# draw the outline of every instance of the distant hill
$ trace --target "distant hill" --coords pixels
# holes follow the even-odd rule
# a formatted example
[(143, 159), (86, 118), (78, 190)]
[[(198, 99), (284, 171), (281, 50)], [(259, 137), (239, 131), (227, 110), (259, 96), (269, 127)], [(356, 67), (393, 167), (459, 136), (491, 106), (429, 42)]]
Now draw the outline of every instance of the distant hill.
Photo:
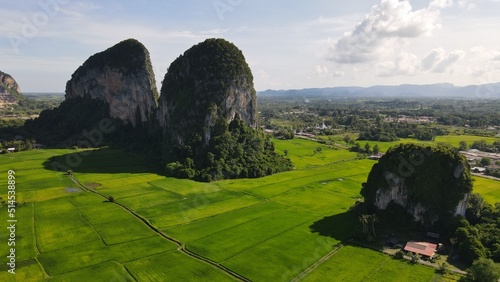
[(406, 84), (395, 86), (350, 87), (314, 88), (295, 90), (267, 90), (258, 92), (257, 95), (263, 97), (268, 96), (309, 97), (399, 97), (423, 97), (450, 98), (454, 97), (459, 98), (472, 98), (487, 99), (500, 98), (500, 83), (477, 85), (473, 85), (461, 87), (448, 83), (440, 83), (442, 84), (416, 85)]
[(11, 104), (17, 104), (18, 100), (23, 100), (24, 98), (21, 93), (20, 87), (12, 76), (4, 72), (0, 71), (0, 109), (5, 107)]

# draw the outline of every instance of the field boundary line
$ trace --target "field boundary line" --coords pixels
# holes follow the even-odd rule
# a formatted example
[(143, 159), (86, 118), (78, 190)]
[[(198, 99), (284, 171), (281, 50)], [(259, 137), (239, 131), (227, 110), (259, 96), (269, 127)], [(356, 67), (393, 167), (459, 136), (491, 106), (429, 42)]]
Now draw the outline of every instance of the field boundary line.
[(87, 217), (87, 216), (82, 213), (81, 211), (70, 198), (69, 201), (72, 205), (73, 205), (80, 215), (80, 216), (84, 218), (91, 227), (92, 229), (97, 235), (105, 246), (109, 246), (103, 238), (101, 234), (97, 231), (92, 223)]
[[(230, 227), (226, 228), (220, 230), (202, 237), (196, 239), (191, 241), (191, 242), (195, 242), (197, 241), (211, 236), (233, 228), (236, 227), (252, 222), (274, 214), (281, 211), (277, 210), (279, 211), (275, 211), (269, 214), (264, 215), (247, 221)], [(179, 227), (178, 225), (177, 227)]]
[[(224, 214), (233, 212), (238, 211), (243, 209), (252, 207), (260, 205), (265, 202), (260, 202), (255, 204), (247, 206), (246, 206), (232, 210), (222, 213), (211, 215), (209, 216), (196, 219), (189, 222), (177, 224), (172, 226), (167, 226), (169, 227), (165, 228), (167, 230), (175, 228), (180, 227), (208, 219), (219, 216)], [(153, 217), (156, 218), (158, 217)]]
[[(347, 160), (349, 161), (342, 160), (334, 162), (321, 166), (317, 166), (307, 169), (295, 169), (291, 171), (285, 172), (283, 173), (289, 173), (295, 171), (306, 171), (313, 170), (313, 171), (313, 172), (305, 176), (300, 177), (296, 177), (286, 180), (275, 182), (268, 183), (263, 185), (257, 186), (251, 188), (252, 190), (268, 186), (279, 184), (283, 184), (289, 182), (296, 182), (297, 180), (298, 179), (311, 178), (322, 175), (327, 174), (334, 172), (345, 170), (347, 169), (341, 168), (340, 168), (336, 170), (322, 171), (323, 169), (327, 169), (329, 167), (333, 167), (333, 165), (342, 162), (348, 162), (355, 161), (358, 159)], [(224, 188), (224, 189), (228, 190), (232, 190), (229, 188)], [(251, 191), (245, 189), (242, 191)], [(316, 169), (320, 170), (321, 171), (314, 171)]]
[(32, 214), (32, 229), (34, 237), (33, 240), (34, 245), (36, 254), (34, 258), (42, 270), (45, 276), (46, 277), (50, 278), (51, 277), (47, 272), (43, 266), (38, 259), (38, 257), (41, 253), (38, 245), (37, 238), (37, 234), (35, 226), (35, 203), (32, 203), (32, 209), (33, 207)]
[[(115, 201), (113, 203), (121, 207), (140, 220), (156, 233), (162, 237), (174, 243), (178, 246), (177, 250), (189, 256), (199, 260), (215, 267), (222, 271), (228, 275), (240, 281), (252, 281), (245, 277), (218, 263), (207, 258), (197, 254), (187, 249), (186, 248), (184, 243), (166, 234), (162, 231), (154, 226), (145, 218), (137, 213), (126, 206)], [(90, 189), (77, 180), (73, 174), (68, 176), (78, 185), (85, 190), (89, 191), (102, 197), (106, 199), (108, 198), (106, 196), (96, 191)]]
[[(339, 243), (336, 247), (314, 263), (296, 276), (296, 277), (291, 280), (291, 282), (297, 282), (302, 280), (303, 279), (312, 272), (329, 259), (344, 247), (344, 243), (343, 243)], [(347, 243), (351, 240), (349, 240), (345, 242), (346, 244)]]
[[(272, 196), (265, 198), (266, 199), (272, 199), (279, 196), (286, 194), (295, 190), (298, 189), (302, 188), (305, 184), (299, 184), (299, 186), (293, 186), (290, 189)], [(326, 173), (317, 174), (317, 175), (301, 177), (297, 178), (298, 179), (312, 178), (318, 176), (320, 176), (332, 173), (333, 172), (324, 172)], [(310, 182), (311, 183), (319, 182), (324, 181), (333, 180), (334, 178), (323, 179), (321, 178), (316, 181)], [(354, 175), (349, 175), (344, 178), (355, 176), (362, 175), (365, 175), (363, 174), (352, 174)], [(282, 183), (284, 182), (280, 182), (278, 183)], [(338, 180), (338, 177), (334, 177), (337, 178)]]
[(222, 261), (223, 262), (227, 261), (240, 254), (270, 240), (277, 237), (282, 235), (308, 222), (309, 221), (305, 221), (293, 226), (285, 230), (273, 235), (272, 236), (261, 241), (233, 255), (227, 258)]

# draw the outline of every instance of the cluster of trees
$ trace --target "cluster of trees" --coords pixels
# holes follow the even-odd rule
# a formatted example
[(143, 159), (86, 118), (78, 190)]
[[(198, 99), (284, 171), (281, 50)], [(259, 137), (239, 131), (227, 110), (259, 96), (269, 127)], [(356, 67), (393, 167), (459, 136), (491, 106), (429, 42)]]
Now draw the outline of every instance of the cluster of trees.
[(241, 120), (235, 119), (228, 126), (224, 121), (219, 122), (211, 139), (207, 148), (196, 153), (189, 146), (177, 149), (178, 160), (171, 162), (166, 165), (166, 171), (168, 175), (180, 178), (187, 178), (202, 181), (208, 181), (232, 178), (251, 178), (260, 177), (292, 169), (292, 164), (289, 159), (276, 153), (272, 142), (262, 131), (258, 131), (249, 127)]
[(496, 262), (500, 262), (500, 202), (493, 205), (486, 203), (480, 194), (472, 194), (469, 201), (469, 207), (466, 212), (466, 220), (461, 220), (458, 228), (456, 229), (455, 236), (450, 239), (458, 253), (464, 261), (471, 263), (480, 258), (486, 258), (491, 259)]
[[(497, 110), (500, 102), (492, 101), (485, 103), (481, 101), (420, 99), (385, 99), (371, 100), (349, 97), (335, 98), (327, 100), (323, 97), (311, 97), (306, 100), (302, 97), (259, 97), (259, 108), (261, 112), (261, 124), (275, 128), (288, 127), (298, 130), (302, 130), (306, 128), (314, 128), (323, 123), (332, 128), (328, 129), (316, 130), (315, 134), (321, 134), (353, 132), (361, 132), (361, 140), (388, 141), (394, 141), (398, 138), (414, 138), (422, 140), (431, 140), (436, 136), (448, 134), (445, 128), (450, 125), (464, 126), (459, 133), (487, 136), (494, 136), (496, 132), (485, 128), (500, 125), (500, 114)], [(397, 121), (402, 114), (410, 118), (429, 117), (435, 123), (418, 123)]]
[(496, 141), (492, 144), (488, 144), (485, 140), (477, 140), (479, 141), (474, 141), (472, 145), (470, 147), (471, 149), (475, 149), (486, 152), (496, 153), (500, 152), (500, 141)]
[(273, 134), (275, 138), (285, 140), (293, 139), (295, 136), (295, 130), (287, 128), (282, 128), (284, 129), (279, 129), (273, 132), (275, 133)]
[(380, 153), (380, 149), (378, 145), (379, 144), (375, 144), (371, 150), (371, 145), (368, 143), (365, 144), (364, 147), (361, 147), (361, 144), (357, 142), (356, 141), (350, 149), (350, 151), (355, 152), (366, 154), (372, 154), (377, 155)]
[(44, 95), (28, 95), (19, 100), (17, 104), (11, 105), (11, 110), (7, 110), (2, 114), (9, 115), (26, 116), (37, 115), (42, 111), (48, 109), (52, 109), (58, 106), (63, 100), (64, 96), (60, 95), (54, 95), (46, 94)]
[(0, 153), (6, 153), (6, 149), (9, 148), (15, 148), (17, 152), (18, 151), (21, 151), (30, 150), (34, 149), (35, 141), (36, 140), (30, 139), (24, 139), (22, 140), (18, 140), (4, 141), (0, 142)]
[(412, 137), (418, 140), (428, 141), (432, 141), (438, 135), (444, 135), (448, 133), (444, 130), (436, 127), (432, 128), (415, 124), (411, 124), (406, 122), (402, 122), (392, 123), (383, 122), (374, 127), (372, 126), (361, 130), (358, 140), (366, 140), (387, 142), (392, 141), (396, 141), (400, 138), (410, 138)]
[(73, 137), (75, 139), (72, 143), (76, 143), (76, 140), (79, 139), (83, 129), (90, 130), (101, 120), (109, 117), (109, 108), (107, 104), (101, 101), (95, 100), (88, 97), (83, 98), (79, 97), (65, 101), (57, 107), (51, 110), (45, 110), (41, 112), (39, 118), (31, 120), (27, 120), (24, 127), (25, 130), (36, 136), (37, 141), (45, 145), (57, 145)]

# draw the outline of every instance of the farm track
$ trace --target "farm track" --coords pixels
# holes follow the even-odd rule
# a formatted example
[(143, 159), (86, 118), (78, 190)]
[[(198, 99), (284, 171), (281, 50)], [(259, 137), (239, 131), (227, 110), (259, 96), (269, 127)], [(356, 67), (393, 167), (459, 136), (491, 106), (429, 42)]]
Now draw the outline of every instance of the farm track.
[[(252, 281), (245, 277), (218, 263), (207, 258), (197, 254), (187, 249), (184, 243), (166, 234), (162, 231), (154, 226), (145, 218), (138, 214), (134, 211), (126, 206), (117, 202), (113, 202), (124, 209), (131, 214), (140, 220), (153, 231), (162, 237), (176, 244), (179, 251), (193, 258), (206, 263), (215, 267), (224, 272), (228, 275), (240, 281)], [(76, 183), (79, 187), (86, 191), (91, 192), (104, 198), (107, 199), (106, 196), (94, 190), (90, 189), (76, 179), (73, 175), (69, 175), (72, 181)]]
[(338, 245), (338, 246), (321, 258), (295, 277), (295, 278), (290, 281), (293, 282), (297, 282), (302, 280), (303, 279), (322, 264), (329, 259), (334, 255), (343, 247), (342, 245)]

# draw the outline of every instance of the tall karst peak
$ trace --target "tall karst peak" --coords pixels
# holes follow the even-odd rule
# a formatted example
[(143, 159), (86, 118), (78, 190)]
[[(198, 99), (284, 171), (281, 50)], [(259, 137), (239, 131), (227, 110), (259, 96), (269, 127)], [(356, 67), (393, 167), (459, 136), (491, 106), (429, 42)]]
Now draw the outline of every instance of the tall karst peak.
[(236, 118), (241, 120), (247, 125), (253, 128), (257, 127), (256, 92), (253, 85), (253, 76), (242, 52), (233, 44), (223, 39), (208, 39), (203, 42), (193, 46), (171, 64), (162, 84), (159, 112), (158, 117), (161, 125), (171, 133), (180, 146), (191, 137), (191, 133), (196, 132), (203, 139), (203, 143), (208, 145), (218, 118), (221, 118), (228, 124)]
[(75, 71), (66, 86), (66, 100), (78, 97), (87, 97), (106, 102), (109, 106), (110, 116), (121, 120), (126, 123), (130, 123), (134, 126), (139, 122), (146, 122), (152, 117), (157, 104), (158, 97), (153, 69), (148, 51), (143, 44), (134, 39), (127, 39), (102, 52), (96, 54), (87, 59), (84, 64)]
[(163, 81), (158, 111), (158, 120), (163, 133), (162, 152), (168, 174), (176, 177), (197, 179), (204, 181), (243, 177), (258, 177), (291, 169), (291, 162), (274, 152), (274, 146), (268, 137), (257, 126), (256, 92), (253, 85), (253, 75), (241, 51), (233, 44), (223, 39), (208, 39), (189, 49), (171, 64)]

